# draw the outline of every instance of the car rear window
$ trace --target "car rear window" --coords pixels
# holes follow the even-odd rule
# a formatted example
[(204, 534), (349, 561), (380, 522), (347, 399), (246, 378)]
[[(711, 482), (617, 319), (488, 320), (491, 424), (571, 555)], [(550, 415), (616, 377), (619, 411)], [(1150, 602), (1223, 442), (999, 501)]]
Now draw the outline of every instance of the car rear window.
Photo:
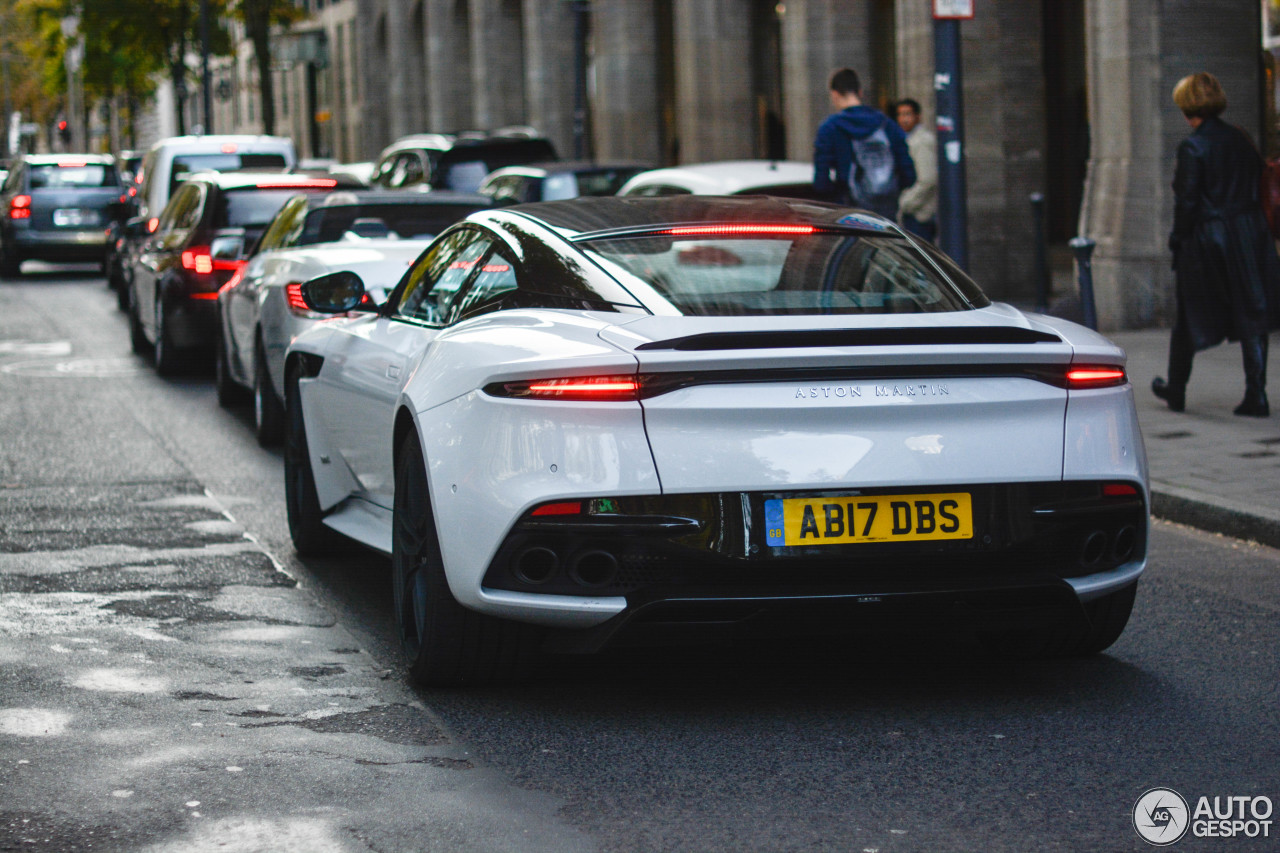
[(278, 189), (266, 189), (251, 186), (225, 190), (222, 194), (215, 212), (214, 227), (219, 228), (231, 227), (262, 228), (275, 216), (289, 199), (306, 190), (302, 187), (290, 187)]
[(405, 239), (429, 239), (476, 210), (484, 209), (484, 205), (448, 204), (419, 204), (407, 203), (385, 204), (372, 203), (366, 204), (323, 207), (308, 212), (297, 246), (333, 242), (348, 237), (387, 237)]
[(30, 165), (29, 187), (33, 190), (48, 188), (89, 188), (119, 186), (119, 182), (115, 167), (102, 164), (92, 164), (74, 165), (65, 164), (61, 165)]
[(655, 236), (597, 239), (578, 245), (628, 287), (633, 277), (641, 280), (683, 314), (697, 316), (870, 314), (919, 313), (966, 310), (972, 306), (958, 288), (939, 273), (926, 256), (900, 236), (833, 233), (817, 233), (800, 236), (781, 236), (689, 238)]
[(284, 155), (277, 153), (219, 153), (174, 155), (170, 183), (171, 192), (193, 172), (209, 170), (218, 171), (258, 170), (286, 169), (287, 165)]
[(486, 144), (461, 145), (440, 154), (434, 167), (436, 173), (432, 182), (438, 187), (463, 192), (476, 192), (487, 175), (491, 172), (506, 166), (519, 165), (558, 159), (553, 146), (545, 139), (529, 139)]

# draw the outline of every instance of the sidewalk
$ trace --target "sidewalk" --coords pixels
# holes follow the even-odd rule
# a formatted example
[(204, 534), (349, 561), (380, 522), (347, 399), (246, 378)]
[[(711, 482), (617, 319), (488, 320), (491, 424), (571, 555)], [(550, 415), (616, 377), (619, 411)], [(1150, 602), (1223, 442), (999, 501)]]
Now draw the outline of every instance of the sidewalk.
[(1231, 342), (1196, 355), (1184, 413), (1174, 413), (1150, 392), (1151, 378), (1166, 373), (1169, 330), (1144, 330), (1112, 333), (1107, 336), (1125, 349), (1149, 462), (1154, 516), (1280, 548), (1280, 386), (1271, 382), (1272, 398), (1278, 402), (1270, 418), (1235, 417), (1232, 412), (1244, 394), (1244, 376), (1239, 345)]

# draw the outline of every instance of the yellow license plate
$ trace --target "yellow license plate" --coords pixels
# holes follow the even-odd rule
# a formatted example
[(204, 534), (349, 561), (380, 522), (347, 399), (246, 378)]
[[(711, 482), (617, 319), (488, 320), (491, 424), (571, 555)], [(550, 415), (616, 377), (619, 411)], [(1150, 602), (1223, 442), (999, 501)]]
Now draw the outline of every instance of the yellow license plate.
[(967, 493), (925, 494), (819, 497), (765, 500), (767, 543), (771, 546), (792, 546), (958, 539), (968, 539), (973, 537), (971, 496)]

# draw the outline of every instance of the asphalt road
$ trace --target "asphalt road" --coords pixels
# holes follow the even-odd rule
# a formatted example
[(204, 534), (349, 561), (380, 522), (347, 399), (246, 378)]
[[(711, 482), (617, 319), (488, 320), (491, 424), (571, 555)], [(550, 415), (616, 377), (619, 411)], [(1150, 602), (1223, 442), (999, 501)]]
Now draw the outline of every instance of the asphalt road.
[[(1150, 849), (1131, 826), (1134, 802), (1150, 787), (1169, 786), (1189, 800), (1280, 794), (1280, 552), (1163, 523), (1155, 525), (1152, 556), (1128, 631), (1108, 653), (1086, 661), (996, 661), (961, 636), (867, 638), (840, 648), (800, 642), (779, 649), (659, 650), (550, 661), (532, 684), (497, 689), (424, 691), (407, 684), (392, 633), (386, 561), (357, 550), (305, 562), (294, 557), (285, 525), (280, 454), (255, 444), (246, 412), (219, 409), (208, 375), (162, 381), (129, 348), (125, 321), (98, 277), (61, 270), (0, 284), (0, 850), (227, 850), (231, 851), (590, 850), (1092, 851)], [(1266, 838), (1185, 838), (1173, 850), (1280, 850), (1280, 813)]]

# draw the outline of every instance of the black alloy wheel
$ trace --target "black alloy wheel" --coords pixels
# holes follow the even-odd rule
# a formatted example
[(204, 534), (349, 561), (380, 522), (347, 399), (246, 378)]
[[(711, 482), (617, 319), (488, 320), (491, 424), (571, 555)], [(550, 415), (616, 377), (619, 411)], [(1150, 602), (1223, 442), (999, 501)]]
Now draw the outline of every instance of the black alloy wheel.
[(226, 337), (223, 332), (223, 326), (220, 317), (216, 327), (215, 352), (215, 388), (219, 405), (225, 408), (229, 408), (240, 405), (246, 401), (247, 395), (244, 389), (232, 378), (228, 361)]
[(533, 626), (479, 614), (460, 605), (451, 592), (444, 569), (425, 470), (425, 463), (416, 434), (411, 434), (402, 442), (397, 455), (393, 517), (392, 569), (394, 609), (397, 627), (413, 679), (424, 685), (470, 685), (517, 680), (530, 675), (540, 631)]
[(264, 344), (259, 336), (255, 348), (253, 396), (255, 432), (258, 443), (263, 447), (272, 447), (281, 443), (283, 437), (285, 416), (284, 405), (275, 390), (270, 377)]
[(292, 371), (286, 379), (286, 431), (284, 449), (284, 464), (286, 507), (289, 530), (296, 552), (301, 556), (319, 556), (328, 554), (342, 541), (339, 535), (324, 524), (311, 463), (305, 425), (299, 392), (298, 372)]

